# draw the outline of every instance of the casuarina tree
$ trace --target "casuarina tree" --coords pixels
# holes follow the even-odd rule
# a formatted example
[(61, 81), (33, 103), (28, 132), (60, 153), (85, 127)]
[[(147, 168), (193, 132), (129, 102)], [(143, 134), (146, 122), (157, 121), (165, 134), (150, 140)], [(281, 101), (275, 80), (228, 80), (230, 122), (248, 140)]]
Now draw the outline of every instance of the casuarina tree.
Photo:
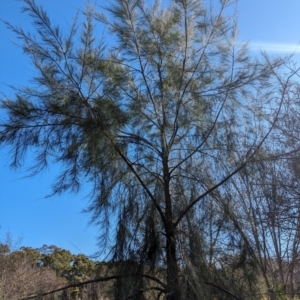
[[(287, 93), (293, 71), (281, 78), (279, 68), (286, 63), (282, 60), (273, 61), (267, 57), (250, 58), (246, 45), (240, 43), (237, 37), (236, 21), (231, 13), (235, 9), (231, 0), (212, 1), (211, 5), (197, 0), (172, 0), (167, 3), (147, 2), (140, 0), (114, 0), (99, 12), (91, 6), (86, 7), (84, 24), (80, 28), (79, 17), (75, 18), (68, 31), (52, 24), (47, 13), (32, 0), (24, 0), (24, 11), (32, 17), (34, 33), (27, 33), (20, 27), (7, 23), (20, 39), (23, 51), (30, 58), (35, 70), (32, 85), (15, 89), (15, 99), (2, 99), (2, 108), (8, 116), (1, 122), (0, 143), (12, 147), (12, 167), (19, 167), (29, 152), (34, 162), (29, 171), (29, 175), (35, 175), (50, 164), (58, 163), (63, 169), (53, 186), (53, 193), (77, 192), (83, 184), (91, 188), (90, 202), (87, 211), (91, 213), (92, 221), (99, 225), (99, 247), (114, 263), (114, 294), (117, 299), (140, 299), (152, 297), (174, 300), (183, 299), (209, 299), (215, 292), (218, 299), (238, 298), (238, 292), (217, 284), (211, 272), (218, 273), (220, 253), (231, 243), (230, 232), (238, 229), (238, 222), (230, 216), (230, 198), (226, 196), (232, 177), (254, 161), (255, 156), (274, 128)], [(103, 36), (99, 35), (98, 24), (105, 29)], [(245, 240), (242, 249), (249, 248)]]

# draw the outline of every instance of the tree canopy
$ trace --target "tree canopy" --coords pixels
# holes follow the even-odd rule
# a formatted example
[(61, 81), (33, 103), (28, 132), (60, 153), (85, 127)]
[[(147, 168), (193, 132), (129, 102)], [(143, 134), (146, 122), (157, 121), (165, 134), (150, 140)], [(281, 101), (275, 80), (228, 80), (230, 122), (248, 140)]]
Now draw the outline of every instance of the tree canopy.
[(0, 245), (0, 295), (1, 299), (6, 300), (35, 299), (45, 292), (50, 290), (58, 289), (65, 286), (69, 286), (69, 288), (55, 294), (55, 299), (74, 299), (74, 296), (87, 297), (90, 299), (98, 299), (105, 295), (105, 291), (99, 283), (97, 286), (90, 285), (86, 288), (76, 287), (76, 284), (95, 278), (96, 268), (96, 262), (81, 254), (75, 255), (66, 250), (53, 245), (50, 246), (44, 245), (40, 248), (24, 247), (14, 249), (14, 246), (11, 240), (7, 239)]
[[(290, 159), (298, 150), (298, 122), (289, 120), (297, 115), (299, 87), (294, 80), (298, 70), (285, 59), (273, 60), (266, 55), (251, 58), (245, 44), (241, 44), (237, 36), (236, 20), (227, 11), (233, 1), (221, 0), (214, 6), (195, 0), (173, 0), (163, 5), (157, 1), (149, 3), (139, 0), (115, 0), (100, 12), (88, 5), (84, 14), (85, 21), (81, 28), (77, 17), (67, 31), (53, 24), (45, 11), (32, 0), (24, 0), (24, 10), (32, 17), (34, 33), (27, 33), (20, 27), (7, 23), (20, 39), (24, 53), (29, 56), (36, 71), (33, 78), (33, 85), (16, 89), (15, 99), (2, 99), (2, 107), (9, 117), (0, 124), (0, 143), (12, 147), (12, 167), (19, 167), (29, 150), (36, 162), (30, 169), (30, 175), (35, 175), (53, 162), (59, 163), (64, 169), (53, 186), (53, 193), (76, 192), (85, 184), (91, 186), (90, 203), (86, 210), (91, 213), (92, 221), (99, 225), (99, 247), (115, 265), (114, 271), (119, 277), (114, 282), (115, 299), (143, 299), (153, 297), (171, 300), (188, 299), (231, 299), (258, 298), (252, 291), (260, 289), (259, 277), (265, 280), (261, 293), (285, 291), (279, 284), (287, 286), (282, 258), (276, 238), (278, 228), (289, 231), (277, 219), (279, 212), (298, 215), (298, 207), (290, 206), (291, 191), (279, 191), (291, 176), (298, 176), (297, 166), (290, 163)], [(281, 276), (271, 279), (269, 273), (276, 260), (269, 252), (274, 250), (278, 257), (276, 264), (281, 264)], [(107, 33), (100, 38), (96, 27), (99, 22), (106, 27)], [(298, 256), (298, 242), (294, 234), (294, 245), (293, 260)], [(275, 175), (288, 165), (286, 178)], [(107, 42), (109, 35), (114, 37), (114, 42)], [(291, 291), (294, 283), (289, 276)], [(268, 248), (271, 236), (274, 243)]]

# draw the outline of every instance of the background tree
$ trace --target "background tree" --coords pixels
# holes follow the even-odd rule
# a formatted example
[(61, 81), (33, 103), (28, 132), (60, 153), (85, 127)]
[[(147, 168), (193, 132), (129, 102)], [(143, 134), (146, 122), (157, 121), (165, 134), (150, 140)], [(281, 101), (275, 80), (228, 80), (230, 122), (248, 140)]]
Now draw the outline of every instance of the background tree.
[(40, 254), (38, 250), (29, 247), (25, 247), (18, 249), (14, 249), (12, 243), (10, 241), (1, 245), (1, 249), (5, 249), (5, 251), (1, 251), (0, 258), (0, 297), (4, 300), (18, 300), (26, 296), (33, 295), (31, 294), (37, 295), (42, 292), (60, 287), (67, 284), (67, 281), (63, 278), (56, 275), (55, 271), (47, 267), (42, 267), (40, 264)]
[[(85, 286), (76, 286), (76, 283), (94, 280), (96, 275), (95, 262), (82, 254), (72, 254), (68, 251), (57, 247), (53, 245), (50, 246), (44, 245), (40, 248), (36, 249), (29, 247), (19, 247), (13, 243), (10, 237), (0, 244), (0, 296), (2, 300), (7, 300), (34, 299), (40, 299), (42, 294), (46, 294), (43, 299), (49, 299), (53, 300), (64, 299), (78, 299), (82, 300), (89, 299), (104, 299), (105, 291), (109, 289), (97, 281)], [(49, 294), (47, 292), (58, 289), (57, 292)], [(64, 286), (69, 286), (69, 288), (61, 290)]]
[[(212, 8), (197, 0), (175, 0), (163, 6), (157, 2), (147, 5), (139, 0), (116, 0), (107, 8), (108, 18), (88, 6), (82, 31), (78, 32), (76, 18), (68, 32), (63, 33), (59, 27), (52, 25), (46, 12), (31, 0), (25, 0), (24, 11), (31, 15), (36, 33), (32, 35), (13, 25), (7, 24), (23, 42), (22, 47), (36, 68), (33, 86), (16, 89), (16, 99), (2, 99), (2, 106), (9, 117), (1, 123), (0, 142), (13, 148), (12, 166), (18, 167), (29, 149), (34, 150), (35, 163), (30, 170), (33, 176), (53, 161), (59, 163), (65, 168), (53, 187), (53, 192), (78, 191), (81, 185), (89, 181), (92, 185), (91, 202), (87, 211), (92, 212), (92, 220), (100, 225), (100, 246), (112, 261), (118, 262), (113, 271), (119, 276), (115, 289), (117, 299), (133, 297), (140, 300), (147, 295), (158, 298), (162, 295), (168, 300), (187, 299), (208, 299), (214, 290), (218, 299), (229, 297), (244, 297), (245, 289), (240, 287), (224, 287), (214, 282), (221, 257), (233, 244), (240, 266), (247, 256), (256, 257), (247, 232), (241, 225), (244, 214), (236, 210), (236, 203), (230, 193), (231, 186), (242, 187), (233, 180), (235, 175), (247, 169), (272, 133), (288, 94), (294, 69), (280, 78), (278, 68), (284, 64), (283, 60), (271, 61), (266, 57), (259, 60), (248, 57), (245, 45), (236, 45), (236, 21), (225, 13), (232, 1), (223, 0)], [(105, 47), (103, 38), (97, 41), (94, 18), (105, 24), (107, 29), (117, 40), (112, 47)]]

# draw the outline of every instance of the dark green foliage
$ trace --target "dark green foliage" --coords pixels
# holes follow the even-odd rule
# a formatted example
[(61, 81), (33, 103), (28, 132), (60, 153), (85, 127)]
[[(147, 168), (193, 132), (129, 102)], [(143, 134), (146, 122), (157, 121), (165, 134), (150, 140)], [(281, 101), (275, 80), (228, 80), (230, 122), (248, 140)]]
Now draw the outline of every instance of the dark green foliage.
[[(39, 249), (35, 249), (30, 247), (23, 247), (14, 251), (10, 249), (10, 245), (6, 244), (2, 244), (4, 254), (0, 255), (0, 291), (1, 299), (8, 300), (15, 300), (28, 297), (30, 295), (36, 295), (35, 299), (75, 299), (84, 295), (94, 295), (94, 298), (104, 294), (99, 284), (94, 283), (94, 286), (84, 287), (85, 286), (76, 287), (76, 283), (79, 283), (93, 279), (96, 272), (95, 262), (82, 254), (76, 255), (67, 250), (59, 248), (53, 245), (49, 246), (45, 245)], [(75, 285), (69, 288), (47, 295), (41, 295), (54, 289), (58, 289), (70, 285)]]
[(70, 251), (53, 246), (44, 245), (41, 249), (35, 250), (39, 254), (38, 261), (41, 267), (48, 267), (55, 271), (59, 277), (64, 277), (71, 284), (84, 281), (89, 279), (95, 271), (95, 263), (83, 254), (73, 255)]

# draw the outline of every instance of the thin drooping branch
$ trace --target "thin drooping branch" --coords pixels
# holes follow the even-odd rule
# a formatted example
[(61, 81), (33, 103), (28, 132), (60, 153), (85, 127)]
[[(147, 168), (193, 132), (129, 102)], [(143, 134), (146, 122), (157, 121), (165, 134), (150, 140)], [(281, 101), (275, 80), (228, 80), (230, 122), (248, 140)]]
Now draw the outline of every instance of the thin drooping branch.
[(210, 282), (204, 282), (205, 284), (210, 285), (218, 289), (227, 294), (231, 296), (235, 299), (238, 300), (242, 300), (242, 299), (231, 293), (231, 292), (224, 288), (214, 283)]
[(157, 201), (157, 200), (151, 192), (147, 186), (139, 175), (134, 168), (133, 164), (130, 161), (121, 151), (117, 146), (118, 145), (115, 145), (116, 149), (120, 156), (127, 165), (132, 172), (136, 178), (140, 183), (145, 191), (148, 195), (159, 213), (163, 222), (165, 223), (166, 222), (165, 215)]
[(280, 102), (272, 123), (269, 129), (253, 151), (250, 155), (248, 155), (243, 163), (229, 174), (226, 176), (218, 183), (201, 195), (199, 196), (188, 205), (179, 215), (176, 221), (174, 222), (175, 226), (177, 226), (191, 208), (195, 205), (202, 199), (224, 184), (225, 183), (232, 177), (246, 167), (246, 166), (252, 159), (262, 146), (269, 136), (273, 130), (277, 122), (282, 106), (284, 102), (284, 98), (286, 94), (286, 91), (288, 87), (290, 79), (296, 74), (297, 74), (300, 68), (291, 73), (287, 79), (284, 83), (278, 78), (279, 81), (282, 86), (282, 90)]
[(123, 275), (118, 275), (106, 277), (97, 278), (92, 280), (89, 280), (73, 284), (70, 284), (60, 288), (56, 289), (43, 293), (35, 295), (33, 295), (19, 299), (20, 300), (27, 300), (34, 299), (39, 297), (48, 295), (63, 291), (68, 289), (83, 286), (90, 284), (100, 282), (105, 282), (122, 278), (135, 277), (139, 276), (153, 281), (157, 283), (163, 287), (161, 288), (155, 288), (158, 290), (164, 292), (165, 290), (166, 285), (161, 281), (155, 277), (145, 274), (121, 274)]

